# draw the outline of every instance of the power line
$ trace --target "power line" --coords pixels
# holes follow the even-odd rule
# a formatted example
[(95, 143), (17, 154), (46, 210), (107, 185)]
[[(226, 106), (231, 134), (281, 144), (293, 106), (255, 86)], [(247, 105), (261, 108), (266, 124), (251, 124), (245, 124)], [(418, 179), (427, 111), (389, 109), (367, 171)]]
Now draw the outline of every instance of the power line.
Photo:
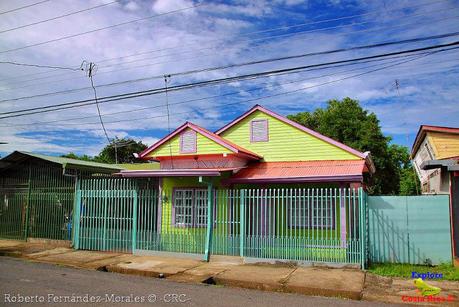
[[(238, 39), (242, 36), (246, 36), (250, 35), (289, 29), (299, 27), (317, 24), (348, 19), (365, 16), (377, 13), (380, 13), (380, 11), (373, 11), (373, 12), (358, 14), (347, 16), (335, 18), (321, 20), (287, 26), (266, 29), (264, 30), (249, 32), (238, 34)], [(146, 54), (173, 49), (177, 49), (182, 48), (186, 46), (195, 46), (191, 44), (183, 44), (177, 46), (164, 48), (160, 49), (151, 50), (113, 58), (105, 59), (99, 61), (100, 63), (118, 59)], [(390, 11), (394, 11), (406, 9), (411, 9), (424, 6), (445, 2), (447, 0), (442, 0), (429, 3), (413, 6), (404, 7), (400, 7), (389, 10)], [(213, 42), (223, 42), (228, 41), (225, 39), (215, 39), (206, 41), (206, 43)], [(350, 24), (337, 26), (340, 27), (349, 26), (362, 24), (364, 23), (354, 23)], [(305, 33), (302, 31), (298, 31), (300, 32), (288, 33), (290, 34)], [(418, 14), (410, 17), (416, 16), (425, 15), (423, 14)], [(432, 13), (437, 11), (430, 11), (427, 13)], [(197, 41), (196, 43), (201, 44), (202, 42)], [(312, 30), (320, 30), (320, 28)], [(324, 28), (328, 30), (332, 28)], [(445, 11), (445, 9), (441, 9), (443, 10), (438, 11)]]
[[(324, 51), (307, 53), (282, 57), (270, 58), (261, 60), (238, 63), (227, 65), (187, 71), (175, 73), (170, 73), (171, 76), (181, 76), (224, 69), (275, 62), (280, 61), (295, 59), (319, 55), (325, 55), (344, 52), (351, 51), (375, 48), (397, 45), (436, 39), (458, 36), (459, 32), (453, 32), (444, 34), (403, 40), (397, 41), (380, 43), (368, 45), (350, 47)], [(48, 96), (53, 95), (65, 94), (91, 89), (87, 87), (80, 88), (34, 95), (1, 100), (0, 103)], [(156, 75), (152, 76), (99, 85), (99, 87), (107, 87), (129, 83), (145, 81), (155, 79), (162, 79), (165, 75)], [(417, 48), (419, 49), (413, 49), (417, 51), (430, 50), (429, 49)], [(439, 48), (435, 46), (431, 46), (427, 48)], [(449, 46), (447, 45), (437, 45), (440, 46)], [(395, 55), (400, 53), (392, 53)], [(413, 51), (405, 51), (408, 52), (415, 52)]]
[(33, 44), (6, 50), (0, 51), (0, 54), (21, 50), (29, 48), (43, 45), (54, 42), (61, 41), (67, 39), (84, 35), (116, 27), (122, 26), (133, 23), (150, 19), (163, 16), (172, 14), (199, 7), (204, 5), (203, 3), (199, 3), (192, 6), (174, 10), (154, 15), (136, 19), (125, 22), (112, 25), (92, 30), (75, 34), (62, 37), (46, 41)]
[[(224, 106), (239, 105), (245, 103), (257, 101), (264, 99), (286, 95), (292, 94), (301, 91), (307, 90), (313, 88), (331, 84), (354, 78), (360, 76), (383, 70), (392, 67), (398, 66), (421, 58), (441, 51), (433, 51), (428, 54), (423, 55), (418, 57), (407, 60), (397, 62), (383, 67), (370, 70), (362, 73), (356, 74), (333, 80), (309, 86), (299, 88), (294, 90), (286, 91), (274, 94), (266, 95), (251, 99), (240, 101), (233, 103), (228, 103)], [(159, 115), (161, 116), (146, 117), (125, 119), (112, 121), (108, 121), (105, 123), (117, 123), (121, 122), (141, 120), (166, 117), (168, 115)], [(188, 112), (174, 112), (173, 116), (181, 115), (186, 114), (190, 114), (189, 110)], [(84, 125), (89, 125), (96, 124), (98, 123), (84, 123)], [(213, 107), (209, 108), (203, 108), (200, 110), (212, 109)]]
[(46, 0), (42, 1), (34, 3), (20, 7), (13, 9), (1, 12), (0, 11), (0, 15), (16, 11), (20, 10), (34, 6), (47, 2), (51, 1), (49, 0)]
[[(323, 28), (306, 31), (302, 31), (280, 35), (271, 36), (248, 40), (251, 41), (262, 41), (268, 39), (290, 36), (297, 36), (309, 33), (334, 29), (370, 23), (373, 21), (365, 21), (367, 22), (355, 23)], [(253, 34), (265, 32), (269, 32), (281, 29), (289, 28), (327, 22), (330, 21), (334, 21), (342, 19), (347, 19), (353, 17), (377, 13), (378, 12), (372, 12), (370, 13), (360, 14), (318, 21), (314, 22), (275, 28), (259, 31), (249, 32), (238, 35), (238, 37)], [(177, 46), (137, 53), (119, 57), (98, 60), (98, 63), (135, 56), (172, 49), (182, 48), (186, 46), (195, 46), (192, 44), (185, 44)], [(433, 13), (447, 11), (451, 8), (439, 10), (412, 15), (403, 19), (416, 17), (424, 15), (427, 13), (431, 14)], [(423, 6), (446, 1), (442, 0), (426, 4), (408, 7), (402, 7), (393, 10), (412, 8)], [(385, 29), (406, 26), (411, 24), (397, 24), (396, 26), (390, 27), (383, 27), (378, 29)], [(202, 48), (195, 50), (196, 51), (218, 48), (215, 46)], [(369, 31), (364, 29), (345, 33), (347, 35), (352, 33)], [(215, 39), (206, 42), (226, 41), (226, 39)], [(450, 18), (442, 18), (437, 21), (444, 21)], [(54, 77), (64, 75), (62, 74), (58, 75), (52, 76), (46, 78)], [(27, 75), (23, 75), (22, 77), (26, 76), (37, 75), (35, 74), (31, 74)], [(33, 81), (37, 79), (25, 80), (28, 81)], [(184, 52), (174, 53), (177, 54), (186, 53)], [(114, 65), (112, 65), (102, 67), (109, 67)], [(162, 56), (168, 56), (167, 54)], [(43, 80), (44, 78), (38, 78)]]
[[(0, 91), (3, 91), (23, 88), (40, 85), (66, 81), (75, 80), (75, 78), (66, 78), (68, 79), (55, 80), (57, 81), (44, 82), (17, 87), (9, 88), (1, 90)], [(383, 29), (388, 29), (388, 27), (384, 27), (377, 29), (372, 29), (366, 30), (368, 29), (353, 31), (353, 33), (358, 32), (371, 32)], [(144, 67), (173, 62), (177, 61), (166, 61), (164, 62), (159, 62), (146, 65), (137, 66), (137, 68), (142, 68)], [(110, 73), (115, 72), (123, 71), (134, 68), (121, 68), (123, 69), (118, 69), (107, 71), (101, 72), (100, 74)], [(33, 81), (43, 79), (51, 78), (62, 75), (57, 75), (48, 77), (33, 79), (20, 82), (20, 83)], [(400, 27), (405, 25), (399, 24), (395, 26), (390, 28)], [(445, 21), (449, 18), (443, 18), (437, 21)], [(200, 56), (195, 56), (197, 57), (187, 58), (189, 59), (200, 58)], [(112, 85), (106, 85), (109, 86), (113, 86), (117, 85), (116, 83)], [(161, 76), (159, 75), (155, 78), (160, 78)], [(454, 18), (458, 18), (459, 16), (454, 16)], [(352, 33), (346, 33), (346, 35), (351, 34)], [(88, 88), (84, 88), (80, 90), (84, 90)], [(207, 55), (214, 55), (214, 53), (210, 53), (212, 54)], [(119, 83), (124, 85), (124, 82)], [(63, 91), (64, 94), (68, 91)], [(102, 67), (108, 67), (104, 66)], [(227, 49), (229, 48), (224, 48)], [(253, 49), (255, 48), (250, 48)], [(139, 80), (142, 81), (144, 80)], [(15, 84), (17, 83), (12, 83)]]
[[(332, 73), (296, 80), (285, 82), (281, 82), (275, 85), (270, 85), (270, 88), (283, 86), (289, 84), (307, 81), (320, 78), (332, 76), (357, 70), (367, 69), (374, 66), (385, 65), (388, 63), (384, 63), (366, 67), (360, 67), (353, 69)], [(92, 118), (98, 116), (79, 116), (81, 117), (76, 117), (57, 120), (42, 122), (37, 122), (22, 124), (6, 125), (0, 126), (1, 127), (31, 126), (35, 125), (62, 122)], [(231, 92), (199, 98), (180, 101), (179, 102), (169, 103), (169, 106), (176, 105), (180, 105), (186, 103), (199, 101), (222, 97), (240, 94), (240, 91)], [(120, 114), (123, 114), (164, 107), (166, 105), (154, 105), (156, 106), (151, 106), (140, 108), (109, 113), (105, 113), (104, 116), (108, 116)], [(243, 90), (246, 92), (251, 92), (263, 89), (271, 82), (264, 82), (265, 86), (260, 86)], [(408, 55), (409, 57), (413, 57), (413, 55)], [(81, 123), (74, 123), (78, 125)], [(402, 57), (407, 57), (406, 55)]]
[[(444, 47), (449, 47), (459, 45), (459, 41), (457, 41), (452, 43), (408, 50), (396, 52), (343, 60), (325, 63), (320, 63), (309, 65), (261, 72), (237, 76), (185, 84), (180, 85), (168, 88), (168, 91), (187, 89), (199, 86), (204, 86), (209, 84), (213, 84), (238, 80), (243, 80), (256, 77), (268, 75), (271, 76), (281, 73), (292, 72), (311, 68), (315, 68), (339, 64), (350, 63), (363, 60), (376, 59), (396, 55), (407, 54), (420, 51), (432, 50)], [(38, 107), (0, 113), (7, 116), (0, 117), (2, 119), (48, 112), (84, 106), (94, 104), (93, 100), (84, 100), (80, 101), (77, 101)], [(163, 87), (149, 90), (122, 94), (104, 97), (98, 100), (105, 99), (99, 103), (118, 100), (135, 98), (135, 97), (151, 95), (163, 93), (165, 89)], [(442, 49), (438, 51), (445, 51), (451, 49)]]
[(93, 73), (94, 75), (96, 69), (96, 65), (94, 63), (90, 62), (89, 64), (88, 62), (88, 76), (90, 80), (91, 86), (93, 90), (94, 94), (94, 98), (97, 109), (98, 115), (100, 122), (102, 128), (109, 144), (111, 143), (106, 129), (102, 118), (99, 106), (96, 88), (95, 88), (93, 80)]
[(20, 29), (36, 25), (45, 23), (47, 22), (56, 20), (61, 19), (66, 17), (84, 12), (103, 7), (119, 2), (117, 1), (114, 1), (110, 2), (91, 7), (84, 9), (67, 13), (62, 15), (47, 19), (39, 21), (16, 27), (4, 30), (0, 30), (0, 34)]
[(8, 64), (18, 66), (34, 67), (39, 68), (51, 68), (61, 70), (82, 71), (83, 69), (82, 67), (76, 68), (66, 67), (62, 66), (44, 65), (35, 64), (21, 63), (9, 61), (0, 61), (0, 64)]

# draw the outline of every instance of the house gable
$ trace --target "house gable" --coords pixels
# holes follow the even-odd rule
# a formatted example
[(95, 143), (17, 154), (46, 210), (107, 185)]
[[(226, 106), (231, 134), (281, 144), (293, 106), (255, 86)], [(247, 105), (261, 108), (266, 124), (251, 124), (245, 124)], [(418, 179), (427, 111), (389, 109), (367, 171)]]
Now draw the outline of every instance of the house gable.
[[(203, 155), (216, 154), (227, 154), (232, 153), (232, 151), (207, 137), (200, 133), (190, 128), (187, 128), (182, 131), (174, 136), (170, 139), (163, 143), (152, 151), (145, 155), (145, 158), (159, 157), (176, 156)], [(181, 138), (191, 134), (195, 132), (196, 138), (195, 150), (184, 150), (184, 140), (185, 139)]]
[[(344, 145), (321, 135), (313, 131), (309, 134), (309, 129), (297, 127), (299, 125), (291, 123), (291, 121), (257, 106), (241, 118), (235, 120), (233, 124), (229, 124), (217, 132), (220, 136), (249, 150), (263, 156), (265, 162), (278, 161), (300, 161), (323, 160), (355, 160), (364, 158), (363, 154)], [(261, 142), (255, 142), (251, 141), (251, 128), (253, 120), (267, 120), (267, 126), (268, 134), (267, 141)]]
[(437, 132), (427, 132), (427, 138), (432, 147), (436, 159), (444, 159), (459, 156), (459, 134), (453, 134)]

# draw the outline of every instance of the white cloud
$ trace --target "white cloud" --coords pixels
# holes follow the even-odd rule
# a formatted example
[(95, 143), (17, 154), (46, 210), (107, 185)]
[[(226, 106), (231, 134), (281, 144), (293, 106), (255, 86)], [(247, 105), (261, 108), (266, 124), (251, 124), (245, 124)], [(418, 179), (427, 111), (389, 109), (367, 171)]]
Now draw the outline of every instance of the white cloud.
[[(309, 10), (309, 4), (293, 0), (274, 2), (258, 0), (254, 1), (234, 1), (231, 5), (217, 2), (208, 2), (198, 8), (92, 33), (74, 38), (7, 53), (0, 53), (0, 60), (61, 65), (76, 67), (84, 60), (95, 61), (100, 67), (94, 78), (99, 97), (165, 86), (161, 78), (110, 87), (99, 87), (103, 84), (246, 61), (367, 44), (455, 31), (457, 19), (447, 19), (451, 14), (447, 12), (435, 14), (435, 10), (447, 9), (452, 4), (447, 2), (397, 13), (372, 15), (338, 23), (369, 21), (366, 25), (321, 31), (316, 29), (335, 25), (328, 23), (294, 28), (295, 32), (310, 31), (314, 32), (263, 40), (260, 37), (287, 34), (286, 30), (247, 35), (240, 34), (276, 27), (332, 17), (319, 17)], [(187, 119), (210, 129), (216, 129), (255, 103), (259, 103), (285, 114), (322, 107), (328, 99), (350, 97), (360, 99), (365, 106), (377, 114), (385, 131), (392, 134), (415, 133), (419, 124), (428, 123), (459, 125), (456, 108), (458, 83), (457, 72), (444, 72), (457, 68), (457, 51), (451, 51), (369, 74), (325, 85), (320, 84), (369, 70), (372, 62), (362, 66), (360, 71), (354, 66), (273, 77), (169, 93), (170, 113), (170, 126), (172, 130)], [(8, 141), (8, 146), (0, 145), (0, 152), (17, 149), (61, 153), (72, 151), (96, 155), (107, 142), (100, 126), (95, 104), (84, 107), (9, 119), (0, 121), (0, 141)], [(118, 5), (111, 5), (63, 19), (15, 31), (0, 34), (0, 50), (15, 48), (194, 5), (197, 1), (179, 0), (137, 1), (131, 0)], [(167, 133), (165, 94), (99, 104), (110, 137), (135, 137), (150, 145)], [(3, 66), (0, 72), (0, 100), (89, 86), (89, 79), (80, 72), (54, 71), (21, 67)], [(331, 61), (388, 51), (401, 50), (415, 45), (406, 45), (389, 48), (317, 56), (287, 61), (209, 72), (191, 76), (173, 76), (170, 85), (266, 70)], [(75, 1), (65, 0), (41, 5), (32, 10), (23, 10), (17, 14), (5, 14), (0, 20), (0, 30), (6, 29), (96, 5), (102, 1)], [(0, 112), (92, 98), (93, 92), (89, 89), (78, 92), (17, 101), (0, 103)], [(382, 4), (375, 2), (354, 2), (352, 7), (358, 7), (360, 12), (384, 11)], [(316, 86), (307, 90), (249, 102), (243, 102), (259, 97), (311, 86)], [(426, 12), (433, 12), (414, 19), (403, 18), (404, 23), (412, 22), (415, 26), (396, 27), (404, 15)], [(389, 27), (385, 30), (350, 33), (366, 27)], [(341, 16), (352, 15), (351, 11), (344, 13), (327, 6), (327, 12)], [(237, 95), (199, 100), (195, 99), (223, 94), (236, 91)], [(55, 121), (47, 125), (5, 126)], [(414, 5), (409, 0), (387, 8)], [(107, 61), (103, 60), (140, 53), (140, 55)], [(10, 7), (6, 2), (0, 2), (0, 11)], [(396, 78), (401, 85), (398, 91), (392, 86)], [(432, 21), (440, 17), (444, 18), (444, 22)], [(140, 111), (131, 112), (136, 108), (144, 108)], [(254, 87), (264, 87), (255, 91)]]

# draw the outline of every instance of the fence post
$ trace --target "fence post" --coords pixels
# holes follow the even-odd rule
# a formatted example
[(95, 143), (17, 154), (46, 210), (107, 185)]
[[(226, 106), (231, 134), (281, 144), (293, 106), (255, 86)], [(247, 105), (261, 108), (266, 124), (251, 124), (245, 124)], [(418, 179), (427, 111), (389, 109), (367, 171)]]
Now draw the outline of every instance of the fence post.
[(134, 253), (136, 249), (137, 229), (137, 215), (138, 195), (137, 191), (138, 187), (137, 182), (136, 180), (134, 187), (133, 196), (134, 197), (133, 202), (133, 208), (132, 227), (132, 253)]
[(31, 191), (31, 163), (29, 163), (29, 167), (28, 186), (28, 192), (26, 206), (25, 222), (24, 237), (24, 238), (26, 242), (29, 234), (29, 221), (30, 217)]
[(364, 204), (363, 198), (364, 196), (362, 187), (360, 187), (358, 191), (359, 199), (359, 229), (360, 249), (360, 255), (361, 269), (365, 269), (365, 240), (366, 242), (365, 235), (365, 231), (364, 227), (365, 223)]
[(244, 257), (244, 249), (245, 229), (245, 191), (244, 189), (240, 191), (240, 257)]
[(79, 249), (79, 234), (81, 214), (81, 191), (80, 184), (81, 186), (80, 180), (76, 179), (76, 185), (75, 192), (74, 201), (73, 228), (73, 245), (75, 249)]
[(212, 244), (213, 218), (213, 195), (212, 190), (213, 192), (212, 183), (208, 181), (207, 186), (208, 197), (207, 202), (207, 223), (206, 242), (204, 260), (208, 262), (210, 258), (211, 248)]

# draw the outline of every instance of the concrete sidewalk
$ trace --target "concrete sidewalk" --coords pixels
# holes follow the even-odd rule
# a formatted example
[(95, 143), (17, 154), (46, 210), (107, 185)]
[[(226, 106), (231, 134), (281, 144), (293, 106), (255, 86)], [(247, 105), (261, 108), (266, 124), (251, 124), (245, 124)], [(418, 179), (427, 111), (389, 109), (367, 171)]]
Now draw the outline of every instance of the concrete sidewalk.
[(264, 265), (242, 264), (240, 257), (212, 256), (210, 263), (192, 259), (161, 256), (142, 256), (110, 252), (88, 251), (79, 251), (66, 247), (55, 247), (50, 244), (0, 240), (0, 255), (24, 258), (33, 261), (50, 263), (80, 268), (169, 279), (180, 282), (203, 283), (272, 291), (278, 291), (323, 296), (339, 297), (353, 299), (361, 299), (364, 283), (364, 274), (361, 270), (347, 269), (333, 269), (310, 267), (300, 267), (284, 265)]
[[(79, 251), (63, 246), (56, 246), (56, 242), (28, 242), (0, 240), (0, 256), (10, 256), (24, 258), (30, 261), (43, 262), (79, 268), (168, 279), (179, 282), (202, 283), (263, 290), (296, 293), (317, 296), (339, 297), (357, 300), (361, 299), (397, 303), (410, 303), (402, 300), (403, 296), (419, 296), (416, 291), (412, 280), (406, 279), (382, 277), (354, 269), (344, 269), (317, 267), (300, 267), (291, 265), (251, 264), (242, 264), (241, 258), (225, 256), (212, 256), (210, 262), (170, 256), (143, 256), (110, 252), (88, 251)], [(445, 304), (458, 305), (459, 293), (459, 282), (438, 281), (429, 283), (442, 289), (442, 296), (452, 295), (456, 298), (454, 302)], [(421, 305), (432, 305), (427, 302)]]

